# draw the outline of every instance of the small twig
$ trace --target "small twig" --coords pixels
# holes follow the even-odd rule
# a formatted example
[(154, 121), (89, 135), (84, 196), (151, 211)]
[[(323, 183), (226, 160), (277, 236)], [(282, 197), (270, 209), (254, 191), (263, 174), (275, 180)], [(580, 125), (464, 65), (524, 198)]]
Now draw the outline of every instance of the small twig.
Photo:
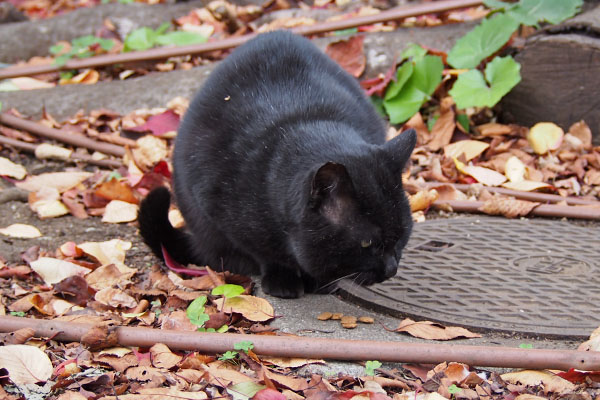
[(124, 147), (112, 144), (100, 142), (83, 136), (55, 129), (39, 124), (35, 122), (26, 120), (7, 113), (0, 113), (0, 123), (10, 126), (14, 128), (24, 130), (36, 135), (49, 138), (78, 147), (82, 147), (106, 154), (122, 157), (125, 153)]
[[(86, 155), (71, 153), (70, 160), (74, 162), (84, 162), (90, 164), (97, 165), (102, 167), (113, 168), (117, 168), (123, 165), (122, 161), (109, 159), (103, 160), (98, 160)], [(0, 135), (0, 144), (11, 146), (18, 149), (34, 153), (37, 147), (37, 145), (6, 137)]]
[[(90, 68), (123, 63), (163, 59), (179, 56), (199, 54), (219, 50), (234, 48), (253, 38), (256, 33), (228, 38), (222, 40), (193, 45), (174, 47), (166, 47), (127, 53), (102, 55), (83, 59), (71, 59), (61, 66), (55, 64), (4, 68), (0, 70), (0, 79), (4, 79), (22, 76), (29, 76), (63, 70)], [(293, 28), (292, 32), (302, 35), (310, 35), (370, 25), (417, 16), (482, 5), (483, 1), (479, 0), (446, 0), (413, 5), (397, 7), (377, 14), (321, 23)]]
[[(549, 217), (583, 219), (600, 219), (600, 208), (581, 206), (566, 206), (550, 204), (540, 204), (533, 209), (528, 215), (532, 215)], [(449, 206), (454, 210), (452, 211), (480, 213), (479, 208), (483, 206), (485, 202), (481, 201), (444, 200), (440, 201), (438, 200), (433, 203), (433, 207), (445, 209)]]

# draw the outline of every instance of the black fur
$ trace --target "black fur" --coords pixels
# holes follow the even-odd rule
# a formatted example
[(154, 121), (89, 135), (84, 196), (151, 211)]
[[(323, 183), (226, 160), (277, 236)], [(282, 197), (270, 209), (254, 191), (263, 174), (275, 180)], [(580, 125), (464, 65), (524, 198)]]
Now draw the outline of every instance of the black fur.
[(165, 219), (169, 198), (165, 188), (152, 192), (140, 206), (140, 231), (146, 242), (159, 256), (161, 243), (177, 261), (242, 273), (261, 272), (265, 292), (280, 297), (298, 297), (307, 291), (314, 291), (341, 277), (348, 276), (360, 283), (369, 284), (387, 279), (396, 272), (400, 252), (407, 242), (412, 226), (410, 211), (401, 183), (401, 172), (415, 145), (415, 131), (407, 131), (385, 144), (385, 126), (355, 80), (307, 40), (286, 32), (262, 34), (236, 50), (215, 69), (191, 104), (179, 129), (173, 157), (175, 197), (186, 222), (187, 232), (176, 230)]

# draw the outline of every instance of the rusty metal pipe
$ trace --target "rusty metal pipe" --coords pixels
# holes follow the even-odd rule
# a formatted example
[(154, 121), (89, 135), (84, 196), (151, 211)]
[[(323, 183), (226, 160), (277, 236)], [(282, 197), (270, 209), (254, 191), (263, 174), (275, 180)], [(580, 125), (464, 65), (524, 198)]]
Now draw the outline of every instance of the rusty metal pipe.
[[(565, 206), (550, 204), (540, 204), (531, 211), (528, 215), (532, 215), (549, 217), (583, 219), (600, 219), (600, 208), (581, 206)], [(484, 201), (440, 200), (433, 202), (433, 207), (445, 209), (449, 205), (453, 211), (464, 212), (480, 213), (482, 212), (478, 209), (484, 205)]]
[[(571, 368), (582, 370), (600, 370), (600, 352), (588, 352), (569, 350), (526, 349), (501, 347), (395, 342), (352, 340), (302, 337), (207, 333), (179, 331), (134, 327), (117, 327), (116, 331), (119, 344), (123, 346), (134, 346), (149, 347), (157, 343), (162, 343), (174, 350), (199, 351), (205, 353), (222, 353), (234, 348), (234, 344), (240, 341), (249, 340), (255, 345), (253, 351), (260, 355), (287, 357), (320, 358), (335, 360), (375, 360), (393, 362), (420, 363), (461, 362), (472, 366), (567, 370)], [(49, 320), (41, 320), (8, 316), (0, 316), (0, 332), (10, 332), (24, 328), (34, 329), (36, 336), (53, 338), (62, 341), (78, 341), (93, 325)]]
[[(599, 201), (585, 199), (574, 197), (564, 197), (559, 195), (546, 193), (518, 191), (501, 187), (497, 187), (483, 186), (484, 189), (491, 193), (496, 193), (514, 197), (520, 199), (530, 201), (545, 203), (555, 203), (564, 201), (570, 205), (600, 205)], [(443, 185), (450, 185), (463, 192), (466, 192), (475, 185), (467, 184), (448, 183), (438, 182), (426, 182), (419, 185), (421, 185), (428, 188)]]
[(69, 133), (42, 125), (35, 122), (23, 119), (7, 113), (0, 113), (0, 123), (10, 126), (17, 129), (21, 129), (37, 135), (56, 140), (64, 143), (97, 151), (106, 154), (122, 157), (125, 153), (125, 149), (120, 146), (108, 143), (100, 142), (77, 134)]
[[(124, 63), (161, 59), (172, 57), (203, 53), (237, 47), (257, 35), (253, 33), (247, 35), (227, 38), (222, 40), (193, 45), (175, 47), (159, 48), (142, 51), (114, 54), (101, 55), (84, 59), (75, 59), (67, 61), (64, 65), (60, 66), (54, 64), (33, 66), (11, 67), (0, 69), (0, 79), (4, 79), (22, 76), (29, 76), (63, 70), (89, 68)], [(428, 14), (481, 5), (484, 1), (478, 0), (446, 0), (393, 8), (375, 15), (364, 16), (320, 23), (308, 26), (302, 26), (291, 29), (292, 32), (302, 35), (309, 35), (351, 28)]]
[[(74, 162), (83, 162), (109, 168), (118, 168), (124, 164), (120, 161), (111, 159), (99, 160), (93, 159), (92, 157), (81, 154), (77, 154), (73, 153), (69, 158)], [(38, 145), (21, 141), (16, 139), (10, 138), (0, 135), (0, 144), (13, 147), (22, 150), (33, 153), (35, 153), (36, 149)]]

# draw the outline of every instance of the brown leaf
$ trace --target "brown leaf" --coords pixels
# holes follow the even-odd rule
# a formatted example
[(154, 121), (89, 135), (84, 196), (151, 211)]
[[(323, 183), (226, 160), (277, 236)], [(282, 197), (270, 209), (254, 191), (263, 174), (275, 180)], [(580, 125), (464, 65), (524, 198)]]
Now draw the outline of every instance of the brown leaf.
[(490, 136), (505, 135), (510, 134), (513, 130), (511, 126), (497, 123), (488, 123), (481, 125), (477, 126), (476, 128), (481, 136)]
[(169, 348), (165, 345), (161, 343), (157, 343), (151, 347), (149, 351), (150, 351), (152, 363), (156, 368), (170, 369), (177, 365), (181, 361), (182, 357), (178, 355), (171, 352)]
[(35, 346), (23, 345), (9, 345), (5, 346), (0, 346), (0, 365), (8, 371), (8, 375), (11, 381), (17, 385), (34, 384), (38, 382), (43, 382), (51, 378), (53, 369), (51, 361), (45, 353)]
[(583, 143), (584, 149), (589, 150), (592, 146), (592, 133), (588, 125), (582, 120), (570, 126), (568, 133), (569, 133), (577, 138)]
[(81, 339), (81, 343), (86, 345), (92, 350), (99, 350), (103, 348), (107, 348), (116, 346), (118, 342), (118, 338), (117, 334), (116, 327), (107, 325), (106, 323), (101, 325), (97, 325), (91, 328), (82, 335)]
[(422, 190), (416, 193), (415, 195), (409, 196), (409, 201), (410, 207), (412, 212), (414, 212), (427, 209), (437, 200), (439, 196), (438, 192), (434, 188), (429, 190)]
[(542, 385), (545, 393), (558, 393), (562, 394), (571, 393), (575, 390), (575, 385), (567, 380), (560, 377), (549, 371), (542, 371), (524, 370), (521, 371), (502, 374), (501, 377), (504, 381), (514, 384), (522, 384), (528, 386), (535, 386)]
[(280, 387), (284, 387), (290, 389), (294, 391), (301, 391), (306, 389), (309, 387), (309, 383), (303, 378), (299, 378), (291, 376), (279, 374), (274, 372), (263, 366), (262, 370), (262, 374), (267, 378), (273, 382), (277, 383)]
[(519, 216), (524, 216), (528, 214), (541, 203), (532, 202), (510, 198), (495, 196), (485, 202), (478, 210), (491, 215), (502, 215), (508, 218), (513, 218)]
[(343, 69), (356, 78), (358, 78), (364, 71), (366, 64), (366, 59), (363, 46), (364, 36), (354, 36), (346, 40), (331, 43), (325, 48), (325, 53), (340, 65)]
[(407, 318), (402, 321), (398, 327), (393, 331), (400, 332), (404, 332), (416, 337), (433, 340), (448, 340), (460, 337), (471, 338), (482, 337), (479, 334), (473, 333), (462, 327), (445, 327), (439, 324), (429, 321), (422, 321), (416, 322)]
[(241, 295), (231, 298), (219, 299), (215, 300), (215, 305), (220, 309), (227, 313), (231, 313), (233, 312), (241, 314), (247, 319), (253, 321), (265, 321), (274, 318), (274, 310), (270, 303), (265, 299), (248, 295)]
[(31, 328), (23, 328), (12, 332), (4, 333), (0, 334), (0, 344), (4, 346), (8, 345), (23, 344), (33, 337), (36, 331)]
[(455, 117), (455, 113), (451, 107), (443, 108), (442, 106), (442, 113), (433, 126), (431, 133), (432, 140), (427, 144), (427, 148), (431, 151), (437, 151), (450, 143), (456, 126)]
[(104, 182), (97, 187), (94, 193), (95, 195), (108, 200), (119, 200), (130, 203), (138, 204), (138, 200), (135, 196), (131, 187), (124, 182), (116, 179), (111, 179), (110, 181)]
[(420, 112), (418, 112), (410, 118), (404, 125), (403, 129), (414, 128), (417, 134), (417, 146), (423, 145), (427, 143), (431, 140), (431, 135), (424, 121)]

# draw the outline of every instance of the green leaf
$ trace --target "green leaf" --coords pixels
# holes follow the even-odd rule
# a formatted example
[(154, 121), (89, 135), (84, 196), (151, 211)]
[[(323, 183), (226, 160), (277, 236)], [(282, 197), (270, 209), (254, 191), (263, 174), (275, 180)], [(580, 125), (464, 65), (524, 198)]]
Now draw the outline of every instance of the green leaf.
[(417, 44), (413, 43), (410, 43), (401, 54), (401, 60), (410, 59), (414, 61), (416, 61), (422, 58), (427, 54), (427, 50), (425, 49), (421, 46)]
[(165, 33), (171, 26), (171, 23), (169, 22), (164, 22), (155, 30), (157, 31), (155, 31), (157, 35), (161, 35)]
[(2, 111), (2, 107), (3, 107), (1, 100), (0, 102), (0, 113)]
[(457, 114), (457, 118), (456, 116), (457, 121), (467, 133), (470, 131), (470, 122), (469, 117), (465, 114)]
[(508, 3), (498, 0), (483, 0), (484, 5), (488, 8), (492, 10), (505, 10), (511, 8), (512, 8), (516, 5), (513, 3)]
[(421, 59), (413, 63), (414, 67), (409, 79), (402, 86), (396, 95), (388, 97), (387, 93), (383, 103), (384, 107), (390, 118), (392, 124), (402, 123), (414, 115), (435, 90), (441, 81), (442, 77), (443, 65), (441, 58), (436, 56), (426, 56)]
[(90, 46), (99, 42), (99, 38), (92, 35), (88, 35), (80, 37), (79, 37), (72, 40), (72, 44), (73, 48), (87, 48)]
[(89, 50), (85, 50), (77, 53), (76, 56), (79, 58), (86, 58), (90, 57), (94, 55), (94, 52)]
[(520, 82), (520, 66), (512, 57), (497, 57), (485, 67), (485, 79), (479, 70), (471, 70), (464, 73), (460, 74), (449, 93), (453, 97), (458, 108), (463, 109), (470, 107), (493, 107), (506, 94), (515, 86)]
[(247, 352), (255, 347), (254, 346), (252, 342), (250, 341), (242, 341), (234, 344), (234, 349), (244, 351), (245, 353), (249, 353)]
[(246, 290), (242, 286), (233, 284), (224, 284), (214, 288), (211, 293), (213, 295), (222, 295), (227, 298), (235, 297), (240, 295)]
[(413, 63), (409, 61), (404, 63), (398, 68), (397, 73), (396, 81), (392, 81), (389, 85), (386, 91), (384, 98), (386, 100), (392, 99), (393, 97), (397, 96), (400, 91), (413, 73), (414, 68)]
[(108, 39), (100, 38), (98, 43), (103, 50), (108, 51), (109, 51), (114, 47), (115, 43), (112, 39)]
[(228, 331), (229, 327), (228, 325), (224, 325), (222, 326), (218, 329), (217, 330), (218, 333), (224, 333)]
[(72, 71), (60, 71), (59, 74), (60, 79), (63, 80), (67, 80), (71, 79), (74, 75), (74, 72)]
[(135, 30), (130, 33), (126, 38), (124, 42), (124, 51), (139, 50), (144, 50), (152, 48), (155, 44), (156, 39), (158, 35), (155, 31), (150, 28), (146, 27), (142, 27)]
[(377, 112), (382, 118), (386, 118), (387, 114), (383, 105), (384, 100), (380, 97), (376, 95), (372, 95), (370, 98), (372, 104)]
[(335, 31), (332, 33), (336, 36), (346, 35), (350, 35), (358, 33), (358, 28), (349, 28), (347, 29), (346, 29)]
[(390, 100), (384, 100), (384, 108), (390, 117), (390, 121), (392, 124), (396, 124), (404, 122), (414, 115), (419, 109), (423, 103), (427, 100), (427, 96), (423, 92), (412, 86), (410, 86), (401, 91), (399, 95)]
[(462, 389), (458, 387), (454, 384), (453, 384), (448, 387), (448, 392), (453, 395), (459, 393)]
[(12, 311), (11, 310), (10, 315), (20, 317), (25, 317), (25, 312), (21, 311)]
[(439, 115), (434, 115), (436, 116), (430, 116), (427, 121), (427, 127), (430, 132), (432, 131), (433, 127), (438, 119), (439, 117)]
[(228, 351), (225, 353), (220, 357), (219, 356), (219, 360), (224, 361), (232, 360), (235, 359), (238, 354), (238, 352), (234, 351)]
[(520, 345), (519, 343), (519, 348), (526, 349), (532, 349), (533, 347), (533, 345), (529, 343), (521, 343)]
[(226, 389), (228, 393), (232, 396), (234, 400), (246, 400), (250, 399), (256, 395), (260, 390), (266, 389), (266, 385), (261, 385), (252, 381), (246, 381), (231, 386)]
[(525, 25), (534, 26), (541, 22), (548, 22), (552, 24), (557, 24), (567, 19), (572, 17), (579, 12), (584, 0), (521, 0), (517, 5), (507, 10), (507, 14), (519, 22)]
[(188, 45), (206, 42), (207, 38), (200, 34), (194, 32), (178, 31), (166, 33), (161, 35), (156, 38), (156, 44), (161, 45), (170, 45), (179, 46)]
[(373, 376), (375, 375), (375, 371), (376, 369), (381, 367), (382, 363), (376, 360), (372, 361), (367, 361), (365, 364), (365, 374), (369, 376)]
[(440, 83), (442, 78), (443, 67), (443, 63), (440, 57), (429, 55), (415, 62), (415, 68), (410, 81), (420, 90), (428, 96), (432, 94)]
[(68, 53), (69, 54), (62, 55), (55, 58), (54, 63), (54, 64), (58, 66), (62, 66), (66, 64), (66, 62), (72, 58), (72, 54)]
[(57, 54), (63, 51), (63, 50), (65, 46), (64, 44), (58, 44), (54, 45), (49, 48), (49, 52), (52, 54)]
[(121, 4), (132, 4), (136, 1), (134, 0), (119, 0), (117, 1)]
[(491, 18), (483, 20), (483, 22), (457, 41), (449, 53), (447, 59), (448, 63), (455, 68), (474, 68), (478, 66), (481, 61), (493, 54), (505, 45), (510, 38), (513, 32), (518, 28), (519, 24), (516, 20), (509, 16), (504, 14), (498, 14)]
[(208, 321), (210, 317), (205, 313), (205, 305), (207, 300), (207, 296), (201, 296), (196, 299), (192, 301), (186, 310), (186, 314), (189, 319), (191, 323), (197, 326), (202, 327), (206, 321)]

